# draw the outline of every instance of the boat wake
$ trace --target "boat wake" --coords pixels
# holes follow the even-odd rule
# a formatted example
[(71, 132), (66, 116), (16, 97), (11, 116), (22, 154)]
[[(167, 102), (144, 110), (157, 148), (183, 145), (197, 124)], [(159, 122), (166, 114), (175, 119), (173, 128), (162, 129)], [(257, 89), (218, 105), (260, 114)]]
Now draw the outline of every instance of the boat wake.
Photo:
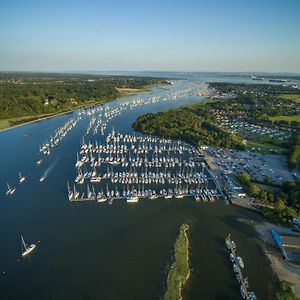
[(58, 161), (57, 159), (56, 161), (55, 161), (48, 167), (44, 173), (40, 178), (39, 181), (42, 182), (47, 178), (50, 173), (56, 165)]

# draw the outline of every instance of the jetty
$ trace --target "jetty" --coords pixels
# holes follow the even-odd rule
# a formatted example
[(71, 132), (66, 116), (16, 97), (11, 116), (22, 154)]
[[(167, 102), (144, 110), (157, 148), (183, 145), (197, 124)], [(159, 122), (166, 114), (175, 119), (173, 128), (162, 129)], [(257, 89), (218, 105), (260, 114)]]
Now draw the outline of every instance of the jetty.
[(243, 275), (242, 269), (244, 269), (244, 263), (241, 257), (237, 255), (237, 248), (236, 244), (231, 238), (230, 234), (225, 238), (225, 243), (226, 247), (230, 250), (230, 259), (232, 263), (236, 278), (240, 286), (240, 293), (242, 298), (248, 300), (256, 300), (257, 298), (254, 292), (250, 291), (248, 291), (249, 285), (248, 278)]

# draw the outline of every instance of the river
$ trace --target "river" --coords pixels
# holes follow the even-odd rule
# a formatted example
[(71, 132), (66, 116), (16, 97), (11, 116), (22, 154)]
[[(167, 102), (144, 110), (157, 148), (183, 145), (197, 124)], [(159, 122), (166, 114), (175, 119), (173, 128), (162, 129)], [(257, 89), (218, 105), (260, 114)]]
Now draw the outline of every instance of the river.
[[(26, 299), (131, 299), (158, 299), (162, 297), (176, 237), (183, 222), (190, 224), (191, 262), (192, 271), (190, 280), (184, 291), (184, 299), (240, 299), (239, 289), (224, 242), (225, 236), (230, 232), (245, 263), (245, 271), (249, 278), (250, 290), (254, 291), (259, 299), (274, 299), (274, 291), (278, 283), (270, 268), (268, 261), (257, 242), (258, 237), (253, 228), (240, 220), (260, 220), (260, 216), (243, 209), (226, 205), (220, 202), (212, 203), (196, 203), (190, 199), (162, 200), (143, 200), (134, 206), (121, 201), (108, 205), (99, 205), (99, 203), (71, 203), (67, 200), (66, 181), (74, 182), (76, 154), (80, 147), (81, 140), (91, 117), (84, 114), (78, 123), (44, 161), (41, 166), (36, 166), (40, 145), (53, 134), (55, 130), (71, 118), (78, 117), (78, 110), (68, 114), (22, 126), (0, 133), (0, 282), (1, 300)], [(112, 119), (108, 125), (104, 136), (90, 134), (85, 137), (86, 140), (104, 142), (107, 134), (114, 128), (123, 134), (132, 133), (131, 124), (139, 115), (195, 102), (205, 97), (196, 95), (199, 85), (198, 81), (218, 81), (251, 82), (250, 78), (218, 74), (152, 73), (150, 75), (182, 78), (186, 80), (174, 80), (174, 84), (163, 88), (157, 87), (148, 92), (106, 104), (112, 108), (132, 99), (159, 97), (162, 101), (129, 109)], [(37, 249), (27, 258), (21, 258), (21, 234), (29, 242), (37, 242)], [(7, 182), (18, 189), (11, 197), (5, 196)], [(18, 184), (18, 171), (26, 176), (26, 182)], [(48, 169), (48, 175), (43, 183), (39, 181), (40, 176)]]

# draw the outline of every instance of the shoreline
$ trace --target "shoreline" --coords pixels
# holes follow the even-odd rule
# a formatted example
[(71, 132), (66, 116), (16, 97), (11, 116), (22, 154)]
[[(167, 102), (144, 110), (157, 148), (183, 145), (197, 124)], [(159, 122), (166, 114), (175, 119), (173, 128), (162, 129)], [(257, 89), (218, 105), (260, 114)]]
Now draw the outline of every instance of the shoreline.
[[(110, 100), (108, 100), (104, 102), (94, 102), (92, 103), (90, 102), (84, 105), (84, 104), (72, 109), (65, 111), (58, 112), (53, 114), (39, 115), (35, 117), (36, 116), (27, 116), (21, 117), (19, 118), (24, 118), (28, 117), (29, 120), (23, 122), (19, 124), (15, 124), (2, 128), (0, 126), (0, 133), (25, 125), (40, 121), (49, 119), (57, 116), (66, 114), (71, 113), (79, 109), (84, 109), (95, 106), (103, 105), (107, 103), (117, 101), (124, 98), (134, 95), (135, 92), (137, 92), (137, 89), (133, 89), (136, 91), (134, 92), (130, 92), (128, 88), (127, 91), (122, 93), (118, 98)], [(144, 92), (149, 91), (147, 88), (143, 88), (138, 92)], [(3, 119), (6, 120), (8, 119)]]
[(294, 285), (296, 297), (300, 297), (300, 266), (293, 265), (292, 263), (286, 262), (282, 256), (280, 251), (277, 246), (271, 234), (271, 229), (274, 227), (281, 229), (284, 229), (284, 227), (275, 225), (266, 221), (261, 222), (263, 223), (253, 224), (254, 228), (259, 235), (260, 240), (264, 243), (261, 245), (262, 249), (269, 260), (271, 267), (273, 271), (277, 276), (281, 282), (286, 281), (291, 283)]

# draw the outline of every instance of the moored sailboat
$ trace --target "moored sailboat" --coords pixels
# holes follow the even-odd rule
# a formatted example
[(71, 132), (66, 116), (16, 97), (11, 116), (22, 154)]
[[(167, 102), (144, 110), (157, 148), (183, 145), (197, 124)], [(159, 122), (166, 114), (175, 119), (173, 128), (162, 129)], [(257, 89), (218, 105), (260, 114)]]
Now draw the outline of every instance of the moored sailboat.
[(9, 183), (7, 183), (7, 188), (6, 195), (11, 195), (15, 192), (16, 188), (14, 187), (10, 187)]
[(25, 181), (26, 177), (21, 175), (20, 171), (19, 174), (19, 183), (21, 183)]
[(36, 247), (36, 244), (27, 245), (25, 241), (24, 240), (23, 236), (21, 236), (22, 244), (22, 256), (24, 257), (31, 253)]

